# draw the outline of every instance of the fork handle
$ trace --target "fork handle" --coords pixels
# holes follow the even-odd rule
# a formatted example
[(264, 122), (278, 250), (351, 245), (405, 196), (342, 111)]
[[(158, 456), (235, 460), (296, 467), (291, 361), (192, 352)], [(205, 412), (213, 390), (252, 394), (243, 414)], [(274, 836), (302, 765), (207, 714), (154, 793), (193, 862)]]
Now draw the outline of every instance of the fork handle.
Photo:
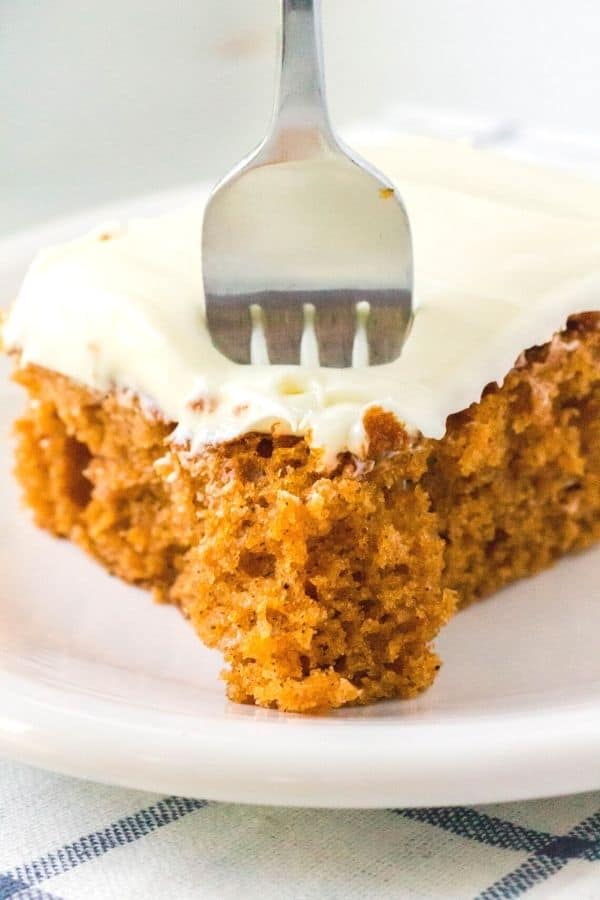
[(328, 116), (324, 79), (321, 27), (320, 0), (282, 0), (281, 63), (278, 92), (275, 101), (271, 132), (268, 143), (275, 142), (287, 159), (306, 158), (337, 144)]

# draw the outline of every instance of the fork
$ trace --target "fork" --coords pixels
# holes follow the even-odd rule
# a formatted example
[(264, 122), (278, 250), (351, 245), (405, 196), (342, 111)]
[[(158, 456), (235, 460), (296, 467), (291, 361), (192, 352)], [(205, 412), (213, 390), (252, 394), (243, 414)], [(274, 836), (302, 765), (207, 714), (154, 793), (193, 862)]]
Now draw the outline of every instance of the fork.
[(338, 367), (377, 365), (397, 359), (412, 322), (413, 302), (412, 246), (408, 216), (392, 182), (342, 145), (331, 127), (327, 109), (323, 74), (319, 0), (282, 0), (281, 67), (270, 132), (260, 146), (215, 187), (205, 211), (201, 238), (207, 325), (215, 348), (238, 364), (279, 364)]

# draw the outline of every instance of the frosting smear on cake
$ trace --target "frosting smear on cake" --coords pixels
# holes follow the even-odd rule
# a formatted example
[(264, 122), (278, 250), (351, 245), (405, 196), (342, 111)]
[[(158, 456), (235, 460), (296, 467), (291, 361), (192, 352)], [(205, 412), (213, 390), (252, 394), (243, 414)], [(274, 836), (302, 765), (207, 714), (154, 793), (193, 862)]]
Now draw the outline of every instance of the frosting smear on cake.
[[(407, 208), (413, 232), (417, 310), (413, 327), (400, 359), (385, 366), (350, 369), (261, 365), (240, 367), (221, 356), (211, 344), (204, 317), (200, 247), (202, 204), (159, 217), (108, 227), (37, 255), (4, 326), (4, 344), (21, 354), (21, 365), (33, 363), (61, 373), (103, 393), (115, 388), (131, 391), (176, 426), (174, 438), (191, 442), (192, 450), (252, 431), (302, 434), (332, 462), (341, 450), (364, 454), (364, 410), (375, 405), (391, 411), (411, 429), (437, 439), (444, 434), (447, 416), (478, 400), (487, 383), (502, 380), (524, 348), (543, 343), (562, 327), (569, 314), (597, 309), (600, 296), (600, 186), (562, 173), (523, 164), (462, 145), (417, 138), (400, 138), (386, 145), (359, 148), (363, 155), (396, 181)], [(276, 248), (277, 224), (272, 229)]]

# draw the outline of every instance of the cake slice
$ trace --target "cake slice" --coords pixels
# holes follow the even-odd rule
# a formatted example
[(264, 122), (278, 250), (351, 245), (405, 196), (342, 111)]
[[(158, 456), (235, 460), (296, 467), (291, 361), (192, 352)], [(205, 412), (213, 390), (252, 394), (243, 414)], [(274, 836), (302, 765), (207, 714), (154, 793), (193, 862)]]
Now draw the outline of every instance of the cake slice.
[(600, 186), (457, 145), (405, 137), (384, 148), (362, 148), (365, 155), (398, 179), (412, 220), (416, 256), (417, 315), (401, 359), (387, 366), (350, 370), (236, 366), (214, 351), (204, 325), (199, 250), (202, 206), (116, 228), (109, 227), (38, 256), (3, 327), (5, 347), (15, 357), (15, 377), (29, 392), (29, 405), (17, 425), (17, 474), (39, 525), (80, 544), (119, 577), (151, 588), (158, 599), (178, 605), (207, 645), (222, 650), (230, 698), (285, 710), (312, 712), (389, 697), (410, 697), (430, 685), (440, 664), (431, 644), (455, 609), (600, 538), (600, 311)]

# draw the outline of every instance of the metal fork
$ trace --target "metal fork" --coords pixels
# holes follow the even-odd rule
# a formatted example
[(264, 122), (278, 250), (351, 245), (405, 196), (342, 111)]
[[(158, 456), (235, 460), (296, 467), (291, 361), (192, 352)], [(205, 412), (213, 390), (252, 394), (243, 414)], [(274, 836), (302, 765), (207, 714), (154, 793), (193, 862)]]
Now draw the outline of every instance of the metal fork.
[(413, 304), (412, 247), (408, 219), (401, 200), (391, 182), (343, 146), (334, 133), (327, 112), (323, 75), (319, 0), (282, 0), (281, 71), (270, 131), (260, 147), (229, 174), (213, 191), (204, 215), (202, 246), (207, 324), (215, 347), (236, 363), (281, 363), (343, 367), (387, 363), (398, 357), (410, 327)]

